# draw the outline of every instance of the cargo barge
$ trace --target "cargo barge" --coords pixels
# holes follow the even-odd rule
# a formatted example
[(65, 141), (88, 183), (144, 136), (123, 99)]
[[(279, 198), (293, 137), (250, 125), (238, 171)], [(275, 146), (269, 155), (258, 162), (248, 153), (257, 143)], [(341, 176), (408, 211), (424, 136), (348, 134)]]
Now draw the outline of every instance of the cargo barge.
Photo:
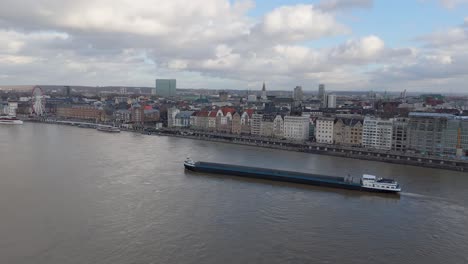
[(395, 180), (379, 178), (373, 175), (363, 174), (358, 183), (350, 176), (343, 177), (329, 176), (290, 171), (269, 169), (265, 168), (242, 166), (218, 163), (206, 162), (199, 161), (195, 162), (189, 158), (187, 158), (184, 163), (185, 169), (196, 172), (203, 172), (227, 175), (232, 175), (260, 179), (287, 182), (303, 184), (329, 187), (360, 191), (390, 193), (397, 193), (401, 191), (400, 185)]

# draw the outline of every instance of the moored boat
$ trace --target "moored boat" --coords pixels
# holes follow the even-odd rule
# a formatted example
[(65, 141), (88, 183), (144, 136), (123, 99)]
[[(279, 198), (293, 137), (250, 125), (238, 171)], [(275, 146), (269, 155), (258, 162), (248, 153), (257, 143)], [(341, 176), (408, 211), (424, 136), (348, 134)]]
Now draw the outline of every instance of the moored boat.
[(397, 193), (401, 191), (400, 186), (396, 180), (379, 178), (373, 175), (365, 174), (361, 176), (359, 181), (357, 183), (351, 176), (341, 177), (321, 175), (290, 171), (269, 169), (265, 168), (242, 166), (218, 163), (206, 162), (199, 161), (195, 162), (189, 158), (187, 158), (184, 163), (184, 168), (191, 171), (200, 172), (215, 173), (219, 174), (241, 176), (245, 177), (261, 179), (296, 183), (330, 187), (353, 190), (373, 192), (393, 193)]
[(113, 133), (119, 133), (120, 131), (120, 129), (118, 127), (105, 125), (99, 125), (95, 128), (99, 131)]
[(0, 124), (18, 125), (20, 125), (24, 123), (22, 122), (24, 121), (20, 120), (14, 116), (0, 116)]

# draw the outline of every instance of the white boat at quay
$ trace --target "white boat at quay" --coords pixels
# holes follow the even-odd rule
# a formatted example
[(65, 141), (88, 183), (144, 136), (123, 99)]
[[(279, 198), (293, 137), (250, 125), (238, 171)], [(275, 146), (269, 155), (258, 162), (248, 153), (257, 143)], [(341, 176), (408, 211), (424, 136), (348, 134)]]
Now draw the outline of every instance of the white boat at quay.
[(0, 124), (15, 125), (19, 125), (23, 124), (23, 121), (18, 119), (14, 116), (0, 116)]
[(99, 125), (95, 128), (99, 131), (113, 133), (119, 133), (120, 131), (120, 129), (118, 127), (106, 125)]

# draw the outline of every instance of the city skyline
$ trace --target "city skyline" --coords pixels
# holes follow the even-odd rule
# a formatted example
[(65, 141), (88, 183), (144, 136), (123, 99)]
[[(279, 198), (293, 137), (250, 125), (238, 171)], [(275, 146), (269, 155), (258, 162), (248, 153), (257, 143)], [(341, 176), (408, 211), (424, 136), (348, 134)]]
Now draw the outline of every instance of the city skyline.
[[(363, 0), (344, 1), (340, 0), (304, 1), (225, 1), (221, 0), (193, 1), (187, 6), (184, 0), (155, 5), (153, 1), (94, 1), (82, 0), (69, 3), (58, 1), (2, 1), (0, 11), (0, 86), (34, 84), (72, 84), (88, 86), (134, 86), (151, 87), (155, 79), (177, 78), (178, 86), (189, 88), (259, 90), (264, 79), (268, 90), (290, 90), (299, 85), (307, 92), (316, 90), (319, 83), (325, 83), (329, 91), (384, 91), (433, 92), (456, 93), (465, 88), (468, 77), (463, 65), (468, 55), (468, 14), (463, 12), (468, 6), (468, 1), (395, 1), (391, 2)], [(19, 8), (27, 4), (28, 9)]]

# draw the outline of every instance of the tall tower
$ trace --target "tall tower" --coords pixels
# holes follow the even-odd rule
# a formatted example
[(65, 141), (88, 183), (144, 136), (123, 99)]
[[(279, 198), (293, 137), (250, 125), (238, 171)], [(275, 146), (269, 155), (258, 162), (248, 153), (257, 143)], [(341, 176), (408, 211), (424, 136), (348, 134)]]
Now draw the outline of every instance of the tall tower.
[(293, 97), (294, 101), (303, 101), (303, 91), (301, 86), (297, 86), (294, 88)]
[(336, 108), (336, 95), (334, 94), (329, 94), (325, 97), (327, 97), (327, 103), (326, 107), (329, 108)]
[(327, 103), (327, 97), (325, 93), (325, 85), (323, 84), (319, 84), (317, 100), (318, 98), (321, 102), (321, 106), (323, 107), (326, 107)]
[(261, 97), (262, 100), (267, 100), (266, 88), (265, 83), (264, 81), (263, 83)]

